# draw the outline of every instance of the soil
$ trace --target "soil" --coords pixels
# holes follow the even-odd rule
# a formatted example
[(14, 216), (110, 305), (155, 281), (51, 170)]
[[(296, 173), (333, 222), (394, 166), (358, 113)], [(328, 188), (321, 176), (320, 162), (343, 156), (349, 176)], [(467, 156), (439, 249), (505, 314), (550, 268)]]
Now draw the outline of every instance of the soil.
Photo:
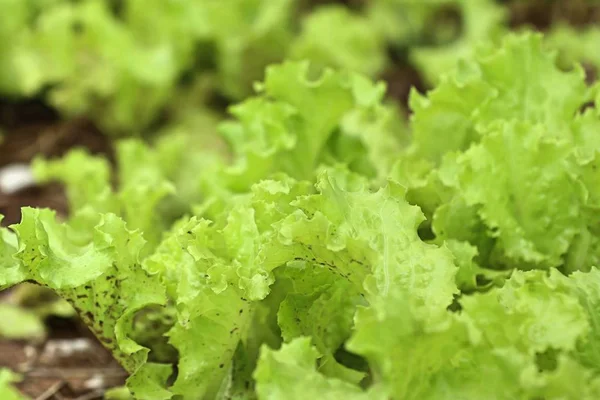
[[(112, 159), (113, 155), (110, 140), (97, 129), (90, 121), (83, 119), (63, 120), (55, 111), (36, 100), (24, 102), (12, 102), (0, 101), (0, 131), (4, 134), (0, 144), (0, 168), (7, 165), (30, 162), (35, 156), (56, 157), (63, 155), (70, 149), (76, 147), (83, 147), (93, 154), (103, 154)], [(27, 188), (15, 193), (8, 194), (0, 192), (0, 213), (6, 217), (2, 222), (5, 226), (16, 223), (20, 220), (20, 210), (22, 206), (47, 207), (54, 209), (60, 214), (66, 215), (68, 209), (66, 200), (62, 190), (57, 184)]]
[(525, 25), (532, 26), (539, 30), (545, 31), (554, 23), (561, 21), (576, 26), (584, 26), (600, 22), (600, 4), (586, 0), (534, 0), (528, 1), (514, 0), (510, 2), (510, 26), (514, 28)]
[(401, 106), (404, 112), (409, 113), (408, 101), (410, 93), (413, 88), (421, 92), (425, 91), (426, 87), (419, 73), (415, 68), (408, 64), (399, 62), (387, 70), (382, 74), (381, 79), (385, 81), (387, 85), (387, 93), (388, 97), (398, 102)]
[(38, 345), (20, 341), (0, 340), (0, 365), (5, 366), (20, 374), (23, 380), (15, 385), (23, 394), (34, 399), (54, 399), (59, 400), (76, 399), (80, 400), (102, 398), (106, 389), (124, 384), (127, 374), (113, 359), (111, 355), (94, 339), (81, 334), (81, 330), (73, 330), (80, 335), (64, 339), (58, 339), (54, 337), (57, 332), (51, 332), (49, 337), (45, 342)]

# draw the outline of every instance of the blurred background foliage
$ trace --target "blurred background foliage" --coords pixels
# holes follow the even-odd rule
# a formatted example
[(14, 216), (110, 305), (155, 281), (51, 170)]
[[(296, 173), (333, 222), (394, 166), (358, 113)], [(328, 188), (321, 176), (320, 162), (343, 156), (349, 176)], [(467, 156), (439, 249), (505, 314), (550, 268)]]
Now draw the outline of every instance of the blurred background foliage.
[(107, 135), (144, 135), (172, 123), (193, 124), (196, 130), (210, 130), (205, 119), (196, 120), (197, 125), (189, 121), (201, 108), (203, 114), (222, 113), (225, 106), (249, 96), (254, 82), (261, 81), (266, 65), (288, 59), (310, 59), (315, 75), (325, 67), (346, 68), (375, 78), (398, 77), (394, 70), (411, 69), (410, 85), (424, 89), (432, 85), (461, 58), (469, 55), (477, 44), (487, 40), (496, 41), (509, 29), (540, 29), (548, 32), (548, 41), (560, 50), (565, 69), (575, 61), (584, 61), (594, 67), (599, 66), (598, 51), (593, 51), (600, 28), (592, 23), (599, 19), (595, 1), (567, 1), (422, 0), (321, 1), (295, 0), (77, 0), (0, 0), (0, 94), (6, 99), (38, 98), (67, 117), (85, 116), (90, 119)]

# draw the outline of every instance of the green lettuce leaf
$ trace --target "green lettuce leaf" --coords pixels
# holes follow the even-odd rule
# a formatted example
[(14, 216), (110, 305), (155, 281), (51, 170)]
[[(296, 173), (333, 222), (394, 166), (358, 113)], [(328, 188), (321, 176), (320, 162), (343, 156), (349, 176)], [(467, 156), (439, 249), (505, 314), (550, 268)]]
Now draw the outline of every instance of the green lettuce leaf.
[(302, 22), (302, 31), (294, 41), (288, 57), (294, 59), (311, 61), (311, 69), (316, 72), (321, 71), (327, 67), (346, 69), (373, 77), (381, 72), (386, 63), (384, 43), (381, 36), (371, 25), (369, 20), (341, 6), (323, 6), (312, 11)]
[(600, 306), (600, 272), (597, 268), (593, 268), (589, 273), (585, 273), (578, 271), (570, 275), (573, 282), (575, 295), (586, 312), (589, 319), (590, 331), (588, 336), (577, 344), (576, 355), (578, 360), (584, 365), (597, 371), (600, 371), (600, 353), (595, 345), (600, 337), (600, 328), (597, 311)]
[(285, 342), (290, 342), (297, 338), (304, 337), (311, 338), (313, 344), (322, 356), (319, 362), (319, 371), (325, 375), (347, 380), (351, 382), (358, 383), (364, 378), (364, 374), (346, 367), (341, 364), (335, 359), (335, 355), (352, 333), (355, 310), (358, 304), (366, 304), (357, 289), (350, 281), (343, 279), (328, 269), (314, 270), (306, 265), (290, 266), (282, 270), (277, 276), (278, 281), (285, 281), (290, 287), (285, 298), (280, 304), (278, 312), (278, 324), (281, 330), (281, 335)]
[(497, 238), (492, 252), (499, 254), (497, 262), (502, 263), (504, 257), (513, 263), (521, 263), (538, 266), (559, 266), (570, 244), (582, 225), (581, 202), (581, 192), (570, 174), (569, 167), (564, 160), (570, 154), (571, 146), (545, 137), (546, 131), (540, 127), (527, 124), (504, 123), (495, 127), (495, 132), (491, 130), (479, 145), (474, 146), (458, 158), (458, 188), (468, 206), (480, 206), (477, 211), (487, 227), (489, 236)]
[[(38, 182), (59, 181), (65, 184), (72, 212), (75, 216), (78, 211), (91, 210), (98, 213), (113, 213), (123, 218), (130, 228), (141, 230), (149, 243), (148, 250), (157, 245), (163, 231), (167, 229), (173, 218), (171, 214), (160, 212), (162, 203), (175, 189), (169, 179), (173, 161), (168, 154), (174, 151), (165, 146), (154, 149), (136, 139), (120, 141), (117, 146), (118, 176), (118, 189), (113, 189), (113, 178), (110, 166), (106, 159), (98, 156), (92, 156), (83, 150), (75, 149), (61, 159), (49, 160), (38, 158), (33, 161), (33, 170)], [(182, 148), (174, 150), (180, 152)]]
[[(576, 392), (589, 399), (597, 394), (597, 378), (591, 370), (577, 360), (576, 351), (585, 348), (594, 314), (588, 314), (585, 304), (572, 294), (580, 285), (555, 270), (549, 274), (543, 271), (515, 272), (502, 288), (493, 288), (487, 293), (461, 297), (459, 301), (461, 311), (459, 315), (448, 313), (443, 323), (432, 324), (411, 306), (407, 296), (399, 292), (360, 310), (356, 318), (356, 332), (348, 344), (349, 349), (365, 356), (373, 369), (375, 387), (380, 387), (393, 398), (426, 399), (449, 399), (454, 398), (475, 399), (483, 397), (506, 399), (543, 397), (554, 398), (571, 398)], [(596, 278), (583, 273), (586, 280), (595, 282)], [(578, 371), (576, 377), (569, 371)], [(573, 378), (572, 384), (566, 383)]]
[[(508, 35), (500, 48), (481, 47), (470, 61), (462, 63), (457, 70), (445, 77), (438, 87), (425, 96), (414, 93), (411, 99), (413, 141), (392, 169), (392, 176), (408, 187), (407, 197), (411, 203), (421, 206), (428, 220), (421, 228), (439, 243), (451, 240), (466, 241), (477, 248), (475, 262), (487, 269), (536, 268), (561, 267), (564, 271), (587, 270), (596, 262), (598, 255), (596, 243), (589, 233), (594, 229), (589, 222), (596, 214), (596, 171), (598, 114), (593, 110), (579, 111), (593, 93), (586, 88), (581, 67), (566, 73), (556, 66), (556, 54), (545, 50), (541, 35), (526, 33), (518, 35)], [(551, 87), (540, 82), (553, 81)]]
[(20, 394), (17, 390), (12, 387), (12, 383), (18, 382), (18, 376), (8, 369), (2, 368), (0, 371), (0, 395), (3, 399), (10, 400), (23, 400), (27, 398)]
[(85, 216), (89, 222), (95, 221), (87, 237), (79, 235), (79, 230), (67, 224), (56, 223), (53, 211), (24, 208), (22, 222), (11, 227), (16, 232), (17, 250), (13, 255), (18, 273), (9, 276), (3, 280), (4, 288), (27, 280), (51, 288), (68, 301), (100, 340), (129, 372), (134, 373), (145, 363), (149, 349), (142, 347), (130, 338), (133, 321), (137, 311), (152, 305), (161, 305), (165, 303), (164, 290), (157, 279), (148, 274), (139, 264), (144, 240), (139, 232), (128, 230), (122, 220), (113, 214)]
[(33, 312), (13, 304), (0, 303), (0, 313), (3, 323), (0, 329), (0, 337), (15, 340), (23, 340), (40, 341), (44, 339), (46, 335), (46, 329), (42, 320)]
[(545, 40), (548, 46), (559, 51), (559, 56), (558, 60), (562, 68), (569, 69), (576, 63), (586, 63), (597, 71), (600, 66), (600, 57), (597, 52), (593, 50), (600, 37), (600, 29), (595, 26), (590, 26), (583, 29), (577, 29), (565, 24), (555, 24), (546, 35)]
[(309, 338), (298, 338), (288, 344), (283, 345), (280, 350), (274, 351), (266, 347), (262, 349), (258, 367), (255, 373), (255, 378), (257, 382), (258, 399), (274, 400), (281, 399), (303, 399), (307, 396), (329, 399), (347, 398), (352, 399), (382, 399), (386, 397), (376, 392), (367, 393), (359, 387), (333, 378), (327, 378), (319, 373), (315, 368), (316, 361), (319, 356), (319, 352), (311, 346)]
[[(487, 134), (487, 127), (495, 121), (516, 119), (523, 122), (544, 124), (549, 136), (570, 138), (572, 121), (579, 109), (588, 101), (589, 94), (586, 88), (583, 71), (579, 67), (570, 72), (562, 72), (555, 64), (556, 54), (544, 49), (542, 37), (536, 34), (527, 33), (519, 35), (507, 35), (501, 47), (486, 46), (476, 53), (473, 59), (460, 65), (457, 70), (443, 79), (437, 87), (424, 97), (413, 90), (410, 102), (414, 115), (412, 121), (413, 147), (418, 156), (439, 163), (444, 154), (455, 151), (463, 151)], [(545, 82), (554, 82), (549, 87)]]
[[(285, 173), (293, 178), (310, 180), (314, 179), (314, 170), (328, 159), (321, 154), (332, 156), (328, 146), (338, 128), (343, 125), (342, 132), (359, 138), (362, 143), (362, 159), (373, 166), (378, 166), (387, 161), (377, 159), (385, 142), (398, 149), (403, 136), (393, 133), (395, 126), (392, 111), (386, 110), (381, 104), (384, 88), (383, 84), (373, 84), (361, 75), (327, 70), (315, 81), (307, 76), (310, 67), (308, 63), (288, 62), (267, 68), (265, 82), (258, 86), (260, 94), (231, 108), (231, 112), (238, 120), (223, 123), (221, 129), (231, 146), (234, 156), (233, 164), (226, 168), (223, 179), (231, 190), (239, 192), (246, 191), (254, 183), (275, 173)], [(359, 135), (354, 132), (362, 129), (360, 124), (372, 127)], [(375, 137), (384, 139), (379, 143)]]
[(390, 42), (399, 47), (407, 47), (421, 42), (442, 43), (454, 39), (457, 34), (458, 27), (449, 21), (439, 18), (442, 11), (457, 2), (450, 0), (427, 0), (416, 2), (409, 2), (402, 0), (374, 0), (366, 4), (366, 14), (372, 22), (372, 26)]
[(272, 63), (281, 61), (285, 56), (293, 39), (292, 18), (294, 14), (296, 1), (292, 0), (227, 0), (223, 2), (201, 2), (197, 4), (201, 18), (198, 26), (203, 28), (204, 34), (216, 47), (216, 56), (217, 78), (222, 92), (231, 99), (239, 100), (251, 94), (254, 82), (263, 79), (266, 66)]
[(459, 37), (455, 40), (445, 44), (430, 47), (422, 46), (415, 46), (410, 53), (410, 59), (424, 77), (429, 84), (435, 84), (439, 82), (443, 75), (454, 69), (459, 61), (470, 58), (474, 53), (479, 45), (488, 41), (497, 42), (506, 29), (504, 25), (507, 15), (507, 10), (493, 1), (487, 0), (460, 0), (446, 3), (454, 3), (460, 12), (461, 20), (461, 28)]

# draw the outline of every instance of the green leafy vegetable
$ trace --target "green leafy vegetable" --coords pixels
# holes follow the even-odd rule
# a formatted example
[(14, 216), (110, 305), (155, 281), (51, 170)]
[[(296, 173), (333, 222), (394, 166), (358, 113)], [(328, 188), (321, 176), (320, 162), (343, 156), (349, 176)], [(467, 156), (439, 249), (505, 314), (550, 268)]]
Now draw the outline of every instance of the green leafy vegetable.
[(0, 304), (0, 315), (3, 321), (2, 327), (0, 327), (0, 337), (10, 339), (42, 340), (45, 336), (45, 327), (42, 320), (32, 312), (12, 304)]
[(460, 36), (449, 43), (431, 47), (417, 47), (412, 50), (410, 57), (422, 73), (427, 81), (431, 83), (437, 83), (443, 75), (454, 68), (459, 61), (469, 58), (482, 41), (497, 41), (505, 31), (504, 23), (506, 18), (506, 10), (501, 7), (493, 1), (487, 0), (461, 0), (459, 1), (445, 2), (451, 4), (455, 3), (460, 12), (462, 24)]
[(304, 19), (302, 33), (295, 41), (290, 54), (291, 58), (311, 60), (312, 67), (316, 69), (327, 67), (346, 68), (370, 76), (374, 76), (380, 73), (386, 62), (383, 40), (372, 27), (369, 20), (340, 6), (326, 6), (317, 9)]
[(0, 394), (3, 399), (12, 400), (22, 400), (26, 398), (10, 385), (13, 383), (18, 382), (18, 376), (8, 369), (2, 368), (0, 371)]
[(302, 338), (285, 345), (278, 352), (266, 348), (262, 353), (258, 368), (255, 374), (257, 381), (257, 391), (260, 399), (301, 399), (308, 395), (316, 396), (326, 399), (346, 398), (351, 399), (370, 399), (385, 398), (379, 394), (373, 393), (367, 394), (357, 387), (338, 380), (325, 378), (315, 370), (315, 363), (320, 354), (310, 345), (310, 339)]
[[(24, 208), (21, 223), (0, 230), (0, 289), (28, 281), (51, 289), (67, 300), (131, 375), (126, 385), (132, 397), (142, 399), (278, 399), (314, 397), (328, 399), (599, 399), (600, 369), (598, 310), (600, 306), (598, 157), (600, 124), (595, 88), (587, 86), (582, 68), (564, 71), (540, 34), (514, 34), (473, 47), (476, 36), (494, 32), (501, 14), (496, 4), (456, 2), (471, 17), (464, 37), (451, 45), (463, 59), (450, 69), (444, 60), (438, 86), (426, 94), (411, 94), (412, 117), (407, 127), (394, 106), (384, 101), (385, 87), (354, 71), (325, 69), (326, 64), (351, 65), (370, 75), (380, 68), (379, 60), (348, 57), (354, 39), (375, 55), (383, 37), (407, 40), (401, 31), (367, 33), (367, 19), (338, 8), (323, 8), (306, 19), (294, 52), (319, 55), (316, 63), (289, 61), (268, 67), (255, 95), (230, 108), (231, 118), (215, 126), (216, 114), (204, 111), (195, 116), (190, 107), (180, 111), (185, 117), (150, 145), (137, 138), (116, 142), (116, 164), (76, 149), (60, 159), (34, 161), (34, 170), (39, 182), (64, 182), (72, 212), (61, 222), (51, 210)], [(290, 2), (238, 2), (239, 10), (203, 1), (196, 13), (170, 2), (158, 10), (194, 20), (205, 12), (212, 16), (206, 25), (184, 25), (204, 40), (218, 30), (217, 50), (232, 57), (218, 60), (226, 73), (218, 78), (233, 98), (239, 96), (240, 62), (254, 50), (255, 39), (280, 36), (282, 47), (290, 43), (276, 21), (289, 13)], [(409, 4), (381, 1), (369, 6), (369, 18), (381, 18), (388, 6), (423, 16), (417, 31), (424, 29), (436, 3)], [(200, 126), (223, 135), (229, 148), (210, 151), (203, 144), (216, 142), (208, 133), (195, 137), (185, 130)], [(314, 41), (326, 23), (349, 24), (353, 28), (327, 41)], [(143, 32), (151, 16), (126, 14), (125, 21)], [(179, 25), (163, 26), (156, 36), (181, 33)], [(101, 7), (92, 1), (68, 4), (72, 7)], [(482, 21), (476, 21), (475, 10), (482, 9)]]

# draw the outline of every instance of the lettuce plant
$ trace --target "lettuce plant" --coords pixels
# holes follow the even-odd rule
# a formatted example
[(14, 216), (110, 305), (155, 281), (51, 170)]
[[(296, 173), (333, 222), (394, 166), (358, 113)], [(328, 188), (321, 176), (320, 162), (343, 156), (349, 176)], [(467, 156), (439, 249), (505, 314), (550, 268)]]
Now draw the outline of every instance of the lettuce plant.
[(99, 339), (131, 374), (127, 387), (139, 399), (304, 399), (311, 396), (328, 399), (597, 399), (600, 395), (598, 309), (600, 305), (600, 272), (596, 269), (598, 256), (597, 134), (600, 122), (598, 110), (583, 106), (597, 100), (580, 67), (566, 73), (556, 66), (555, 54), (545, 50), (540, 35), (509, 35), (500, 46), (483, 46), (425, 95), (412, 93), (410, 134), (382, 98), (384, 87), (356, 73), (327, 71), (313, 80), (308, 63), (287, 62), (269, 67), (256, 95), (231, 108), (232, 119), (219, 127), (230, 146), (231, 157), (212, 157), (185, 144), (188, 137), (160, 141), (152, 148), (135, 139), (119, 143), (116, 177), (106, 161), (78, 150), (59, 160), (38, 160), (34, 166), (38, 179), (64, 181), (72, 206), (69, 218), (59, 222), (51, 210), (24, 208), (22, 222), (2, 231), (0, 289), (28, 280), (51, 288), (72, 304)]
[(170, 101), (184, 79), (191, 80), (214, 74), (214, 85), (225, 95), (237, 100), (248, 94), (254, 81), (261, 78), (265, 65), (283, 59), (292, 36), (291, 21), (295, 0), (228, 0), (224, 2), (186, 0), (173, 2), (128, 0), (124, 1), (84, 0), (76, 2), (65, 0), (43, 0), (27, 1), (1, 0), (0, 5), (7, 21), (0, 29), (0, 92), (10, 96), (32, 96), (44, 90), (50, 103), (67, 115), (85, 115), (95, 120), (107, 133), (126, 134), (138, 133), (148, 128)]
[[(271, 63), (280, 62), (287, 56), (297, 59), (312, 59), (317, 73), (325, 67), (346, 68), (374, 76), (380, 72), (385, 63), (385, 50), (383, 40), (371, 27), (370, 21), (341, 7), (324, 7), (299, 18), (293, 18), (300, 10), (296, 0), (245, 0), (207, 1), (185, 0), (176, 2), (128, 0), (123, 1), (85, 0), (75, 2), (66, 0), (42, 0), (28, 1), (0, 0), (0, 6), (7, 21), (0, 28), (0, 93), (12, 97), (30, 97), (41, 94), (53, 106), (67, 116), (85, 116), (92, 119), (108, 134), (129, 135), (146, 132), (188, 87), (203, 86), (206, 93), (198, 105), (205, 106), (205, 99), (215, 93), (231, 101), (239, 101), (252, 94), (252, 85), (263, 78), (265, 67)], [(329, 37), (327, 42), (321, 42), (322, 30), (332, 28), (340, 34)]]
[[(229, 102), (241, 101), (251, 95), (254, 83), (264, 79), (265, 66), (288, 59), (311, 61), (313, 77), (329, 67), (353, 70), (374, 79), (391, 64), (387, 47), (401, 48), (407, 51), (412, 62), (429, 83), (434, 82), (461, 57), (470, 55), (476, 41), (496, 38), (504, 29), (504, 10), (491, 0), (410, 2), (391, 0), (376, 0), (357, 11), (340, 5), (314, 6), (304, 11), (299, 0), (156, 1), (54, 0), (0, 0), (5, 19), (0, 28), (0, 93), (11, 98), (39, 97), (68, 117), (83, 116), (92, 119), (106, 134), (127, 135), (146, 133), (166, 119), (177, 124), (177, 103), (189, 107), (210, 109), (214, 96)], [(439, 14), (455, 6), (464, 26), (438, 18)]]

